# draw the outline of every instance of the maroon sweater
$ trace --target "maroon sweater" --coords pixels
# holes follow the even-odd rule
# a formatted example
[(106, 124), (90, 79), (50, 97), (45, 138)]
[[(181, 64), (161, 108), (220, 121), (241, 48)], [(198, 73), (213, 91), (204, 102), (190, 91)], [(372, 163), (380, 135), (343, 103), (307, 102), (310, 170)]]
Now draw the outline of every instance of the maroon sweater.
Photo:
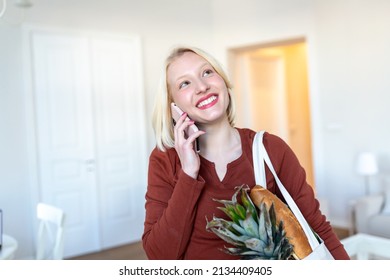
[[(227, 165), (227, 172), (222, 182), (218, 177), (213, 163), (201, 157), (201, 164), (198, 178), (194, 179), (185, 174), (181, 169), (181, 165), (177, 153), (173, 148), (163, 152), (155, 148), (151, 153), (149, 162), (148, 185), (146, 196), (146, 216), (144, 226), (143, 245), (149, 259), (237, 259), (237, 257), (226, 254), (220, 250), (226, 246), (232, 247), (223, 241), (213, 233), (206, 231), (206, 223), (212, 219), (213, 215), (223, 218), (228, 219), (226, 215), (216, 207), (223, 206), (212, 199), (230, 199), (235, 191), (234, 188), (243, 184), (253, 187), (255, 183), (252, 155), (252, 144), (256, 132), (248, 129), (238, 129), (241, 138), (242, 148), (242, 156)], [(314, 193), (311, 187), (307, 184), (305, 172), (294, 153), (282, 139), (269, 133), (264, 133), (263, 142), (278, 175), (310, 225), (322, 237), (335, 259), (350, 259), (325, 217), (320, 213), (318, 201), (314, 197)], [(281, 199), (282, 195), (279, 190), (275, 190), (276, 183), (270, 171), (266, 168), (267, 188)]]

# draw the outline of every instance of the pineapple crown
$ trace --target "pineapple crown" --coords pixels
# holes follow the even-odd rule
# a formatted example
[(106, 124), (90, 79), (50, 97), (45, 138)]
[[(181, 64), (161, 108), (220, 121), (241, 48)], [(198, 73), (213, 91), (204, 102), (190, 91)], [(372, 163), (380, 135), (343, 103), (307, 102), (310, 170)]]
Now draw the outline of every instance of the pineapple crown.
[(285, 233), (282, 220), (277, 224), (275, 209), (273, 204), (267, 209), (266, 203), (262, 202), (257, 208), (254, 204), (248, 194), (250, 188), (246, 185), (242, 185), (235, 188), (236, 190), (231, 200), (214, 200), (224, 205), (224, 207), (216, 207), (225, 213), (231, 220), (227, 220), (213, 216), (212, 220), (208, 221), (206, 216), (206, 230), (212, 232), (226, 242), (234, 246), (221, 248), (225, 253), (239, 256), (243, 259), (289, 259), (293, 254), (293, 247), (289, 242)]

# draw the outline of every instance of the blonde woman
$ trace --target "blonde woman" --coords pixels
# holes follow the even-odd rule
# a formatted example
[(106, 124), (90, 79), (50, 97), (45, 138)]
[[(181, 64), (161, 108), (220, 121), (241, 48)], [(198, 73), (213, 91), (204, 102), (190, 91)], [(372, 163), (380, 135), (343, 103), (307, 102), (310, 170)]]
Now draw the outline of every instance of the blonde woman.
[[(252, 143), (256, 132), (249, 129), (235, 127), (235, 106), (231, 84), (222, 68), (214, 58), (200, 49), (188, 47), (180, 47), (173, 50), (166, 60), (160, 91), (157, 97), (153, 117), (153, 126), (156, 138), (156, 148), (152, 151), (149, 161), (148, 184), (146, 196), (146, 214), (143, 238), (143, 246), (149, 259), (238, 259), (239, 257), (227, 254), (221, 250), (228, 244), (214, 234), (206, 230), (207, 220), (211, 220), (214, 215), (221, 215), (217, 208), (221, 205), (213, 199), (229, 200), (235, 191), (235, 187), (245, 184), (251, 187), (255, 186), (252, 155)], [(288, 190), (309, 223), (324, 241), (335, 259), (349, 259), (348, 255), (327, 221), (320, 211), (312, 189), (307, 183), (305, 173), (294, 153), (282, 139), (269, 133), (265, 133), (263, 142), (278, 174), (284, 184), (290, 186)], [(266, 173), (268, 190), (281, 197), (271, 173), (268, 169)], [(184, 112), (173, 127), (171, 107), (172, 101)], [(193, 123), (200, 129), (188, 137), (185, 132)], [(194, 146), (198, 140), (200, 152), (195, 151)]]

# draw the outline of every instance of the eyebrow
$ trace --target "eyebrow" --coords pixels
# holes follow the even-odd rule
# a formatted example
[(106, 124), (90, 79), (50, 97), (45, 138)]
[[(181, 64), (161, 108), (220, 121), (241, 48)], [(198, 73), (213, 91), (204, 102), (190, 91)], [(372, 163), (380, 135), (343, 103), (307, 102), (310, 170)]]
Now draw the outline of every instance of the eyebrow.
[[(203, 68), (203, 67), (208, 65), (212, 67), (212, 65), (208, 62), (207, 61), (203, 63), (197, 68), (199, 69)], [(188, 74), (183, 74), (185, 75), (182, 75), (176, 78), (175, 81), (176, 82), (181, 79), (185, 78), (187, 75)]]

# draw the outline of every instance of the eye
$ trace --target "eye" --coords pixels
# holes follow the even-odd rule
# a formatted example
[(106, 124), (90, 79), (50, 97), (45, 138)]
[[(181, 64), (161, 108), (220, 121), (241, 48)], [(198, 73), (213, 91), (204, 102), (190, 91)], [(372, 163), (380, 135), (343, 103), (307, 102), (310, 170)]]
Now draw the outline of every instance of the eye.
[(205, 70), (203, 73), (203, 77), (209, 76), (209, 75), (213, 73), (213, 70), (209, 69)]
[(179, 84), (179, 89), (181, 89), (189, 85), (190, 83), (188, 81), (184, 81)]

